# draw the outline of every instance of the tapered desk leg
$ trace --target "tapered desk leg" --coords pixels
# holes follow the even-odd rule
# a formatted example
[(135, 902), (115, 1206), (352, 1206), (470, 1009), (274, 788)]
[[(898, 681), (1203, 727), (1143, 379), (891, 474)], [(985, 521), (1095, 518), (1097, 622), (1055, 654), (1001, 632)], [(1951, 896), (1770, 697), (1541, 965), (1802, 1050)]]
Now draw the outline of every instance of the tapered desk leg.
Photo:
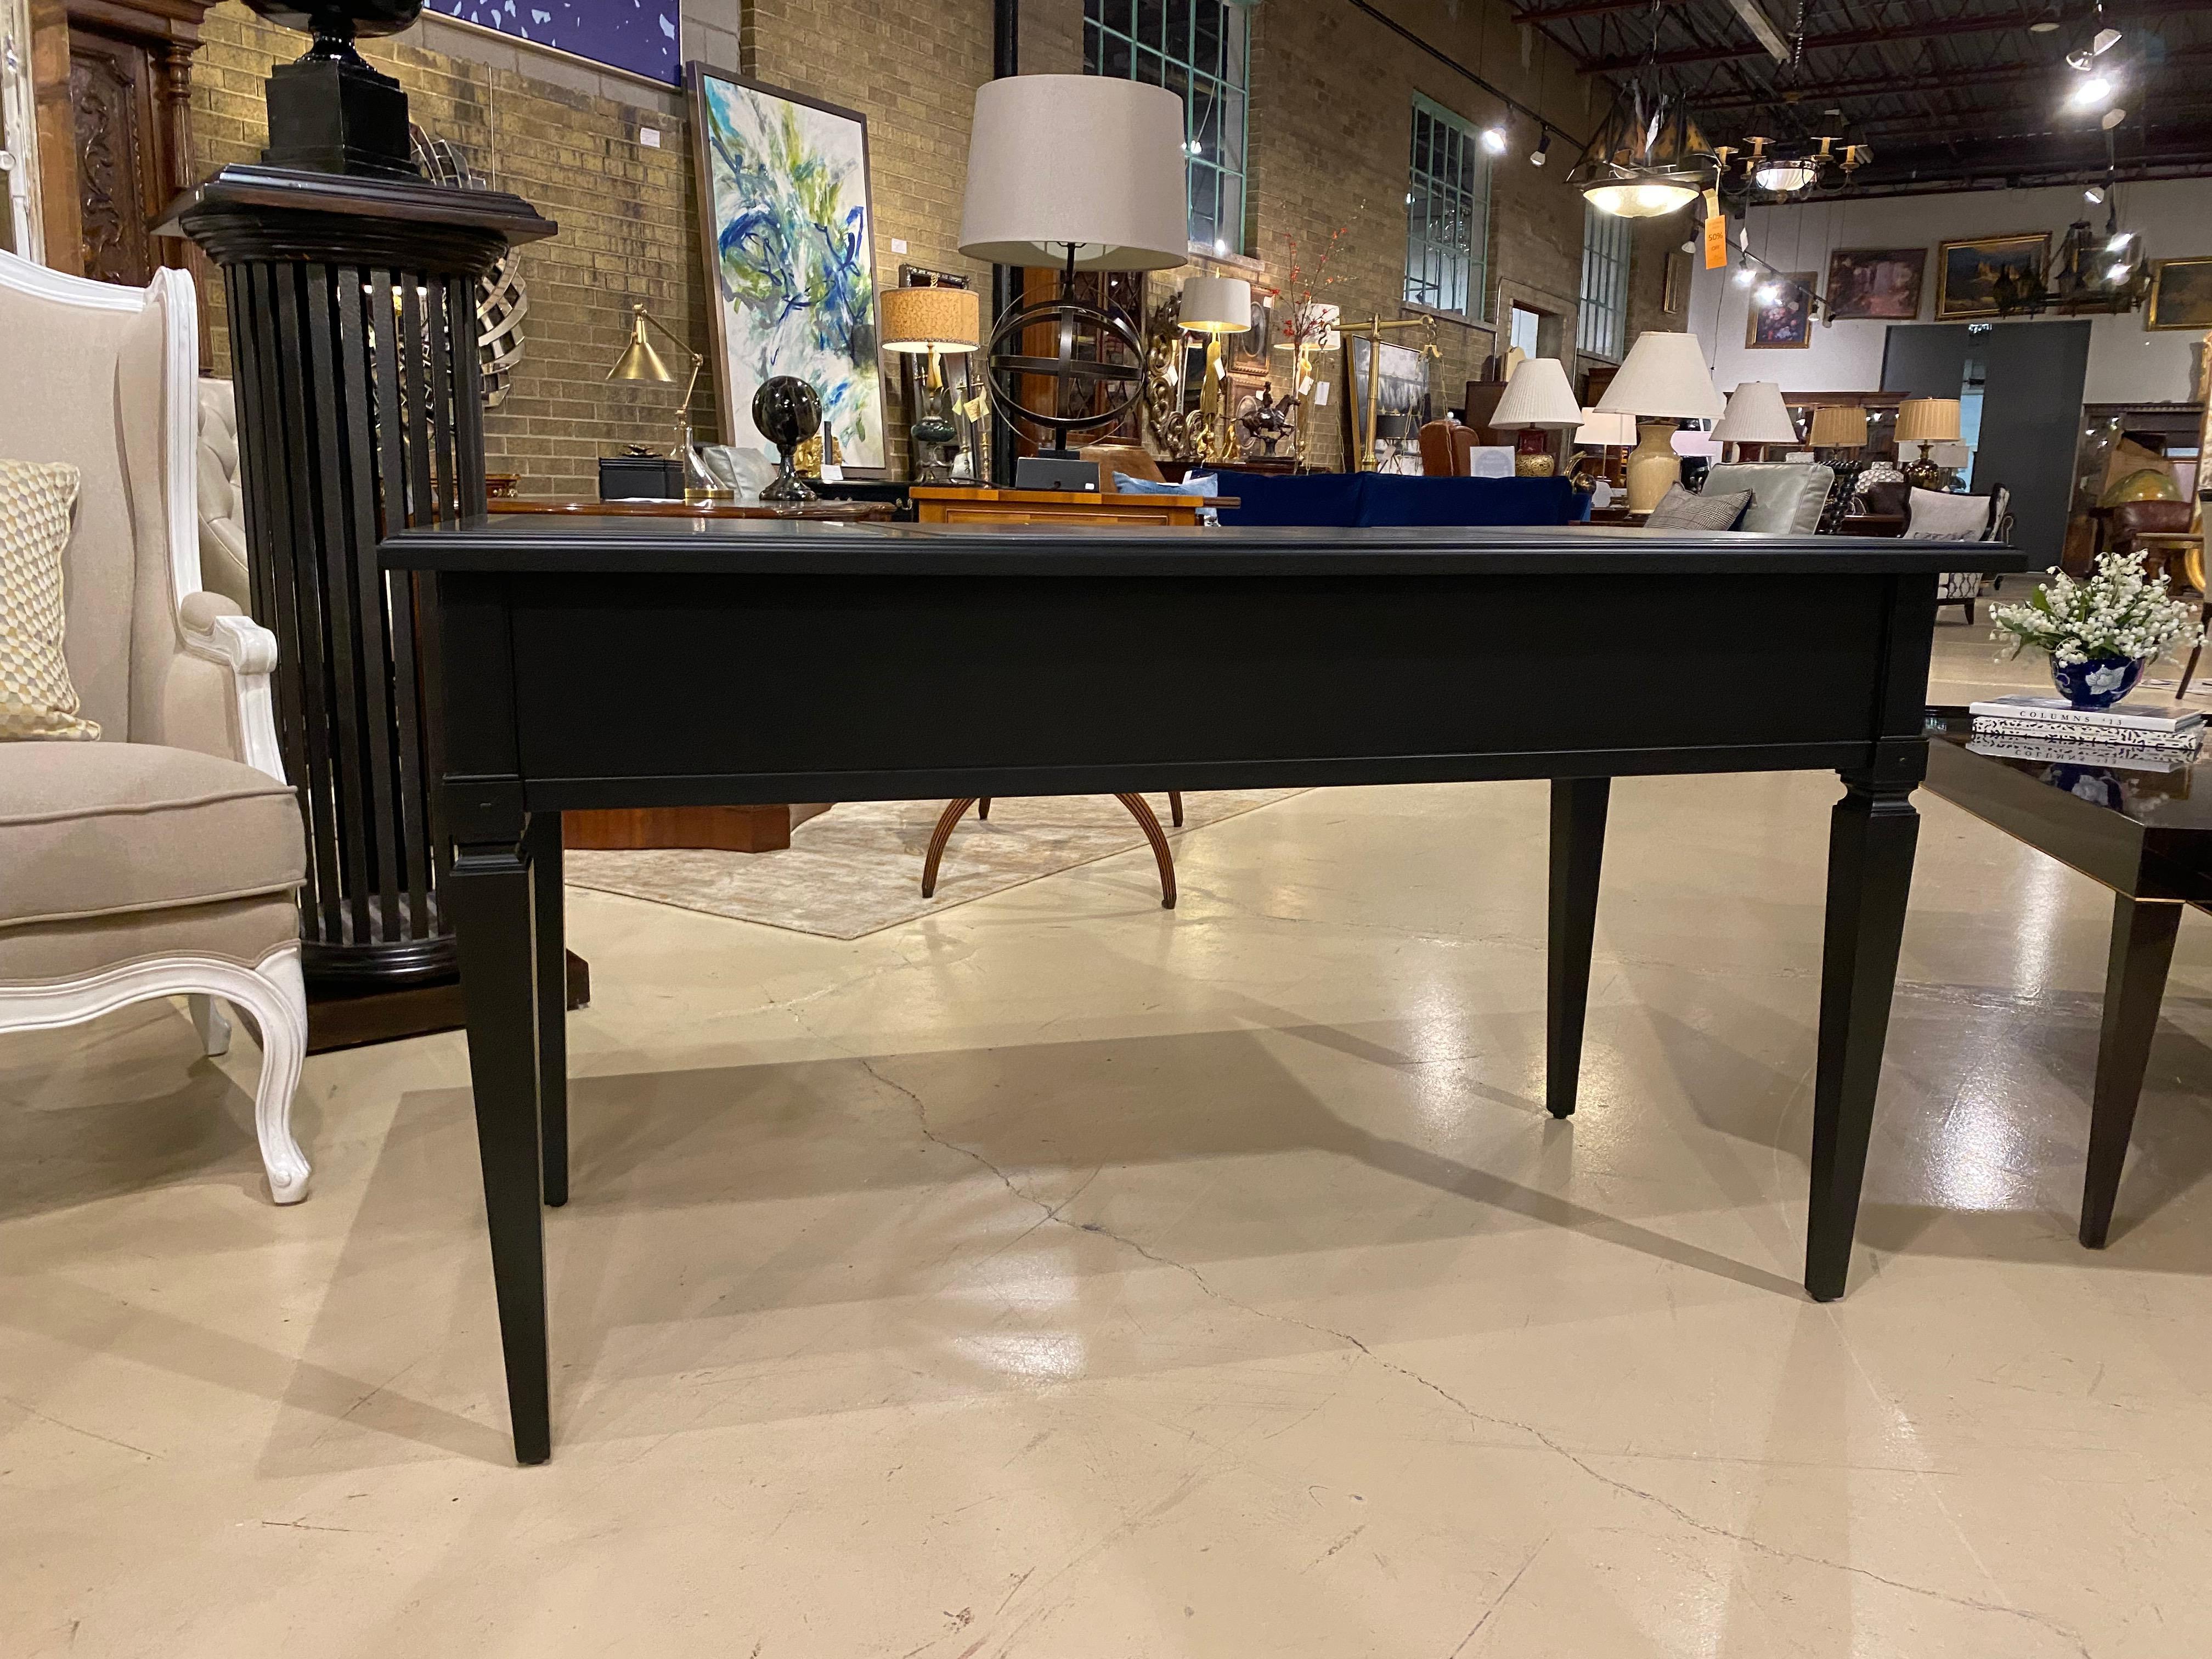
[(543, 1463), (550, 1455), (550, 1415), (542, 1219), (538, 964), (531, 868), (520, 845), (460, 845), (444, 896), (454, 921), (465, 994), (468, 1048), (515, 1455), (521, 1464)]
[(556, 1207), (568, 1202), (569, 1177), (566, 1068), (567, 955), (564, 944), (562, 814), (547, 812), (533, 815), (525, 845), (532, 872), (538, 1002), (540, 1108), (544, 1201)]
[(1552, 785), (1551, 807), (1547, 1026), (1547, 1106), (1554, 1117), (1571, 1115), (1576, 1108), (1610, 779), (1555, 779)]
[(2094, 1093), (2090, 1139), (2079, 1233), (2081, 1243), (2094, 1249), (2105, 1247), (2183, 908), (2179, 903), (2142, 902), (2122, 895), (2115, 903)]
[(1845, 774), (1846, 794), (1833, 808), (1828, 870), (1805, 1284), (1814, 1300), (1835, 1300), (1845, 1287), (1909, 893), (1918, 823), (1909, 786), (1900, 788)]

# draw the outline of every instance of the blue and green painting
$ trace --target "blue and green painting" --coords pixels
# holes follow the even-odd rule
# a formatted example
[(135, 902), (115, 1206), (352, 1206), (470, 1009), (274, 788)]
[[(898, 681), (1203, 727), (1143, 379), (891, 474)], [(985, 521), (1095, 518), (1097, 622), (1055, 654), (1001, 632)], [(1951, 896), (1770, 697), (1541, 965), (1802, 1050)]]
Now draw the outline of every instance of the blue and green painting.
[(813, 386), (822, 400), (824, 423), (850, 467), (880, 468), (885, 465), (882, 387), (877, 351), (875, 301), (864, 126), (860, 120), (713, 76), (699, 81), (709, 171), (712, 239), (724, 361), (723, 381), (740, 447), (768, 447), (750, 420), (752, 395), (762, 381), (778, 374), (795, 375)]

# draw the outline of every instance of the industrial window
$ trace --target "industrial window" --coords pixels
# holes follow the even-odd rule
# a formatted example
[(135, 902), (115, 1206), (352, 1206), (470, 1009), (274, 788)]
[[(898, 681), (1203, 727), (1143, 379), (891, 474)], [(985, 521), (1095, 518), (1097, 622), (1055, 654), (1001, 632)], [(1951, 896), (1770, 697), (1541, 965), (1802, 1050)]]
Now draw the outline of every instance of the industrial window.
[(1586, 211), (1577, 335), (1577, 349), (1583, 354), (1617, 362), (1624, 356), (1626, 344), (1627, 296), (1633, 221), (1589, 207)]
[(1407, 240), (1404, 297), (1408, 303), (1478, 318), (1484, 314), (1490, 167), (1473, 128), (1439, 106), (1417, 95), (1413, 105), (1411, 163), (1407, 196)]
[[(1224, 0), (1085, 0), (1085, 72), (1164, 85), (1182, 98), (1186, 115), (1188, 234), (1192, 243), (1224, 255), (1245, 252), (1247, 109), (1249, 59), (1249, 26), (1247, 9)], [(1041, 135), (1040, 165), (1081, 166), (1080, 158), (1050, 158), (1048, 135)]]

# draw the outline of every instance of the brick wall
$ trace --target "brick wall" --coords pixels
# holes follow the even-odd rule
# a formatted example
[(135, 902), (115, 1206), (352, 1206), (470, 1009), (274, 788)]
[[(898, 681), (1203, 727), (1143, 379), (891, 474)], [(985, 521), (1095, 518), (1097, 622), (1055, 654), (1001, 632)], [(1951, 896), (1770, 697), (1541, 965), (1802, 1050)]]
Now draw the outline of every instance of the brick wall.
[[(1481, 318), (1440, 320), (1432, 380), (1440, 410), (1500, 347), (1498, 319), (1514, 301), (1545, 314), (1543, 349), (1572, 356), (1583, 204), (1563, 183), (1575, 147), (1555, 138), (1547, 167), (1528, 165), (1537, 129), (1473, 83), (1470, 70), (1579, 137), (1603, 112), (1565, 54), (1512, 21), (1504, 0), (1373, 0), (1453, 62), (1443, 62), (1346, 0), (1268, 0), (1253, 13), (1249, 257), (1197, 263), (1155, 283), (1210, 268), (1285, 287), (1293, 238), (1309, 257), (1339, 224), (1353, 228), (1334, 267), (1347, 279), (1328, 294), (1347, 316), (1401, 316), (1410, 100), (1419, 92), (1480, 128), (1504, 116), (1510, 145), (1493, 165), (1486, 281)], [(673, 416), (674, 389), (605, 383), (636, 300), (706, 349), (708, 332), (688, 123), (676, 93), (428, 18), (405, 35), (365, 46), (363, 53), (407, 88), (419, 124), (459, 145), (495, 187), (523, 196), (562, 227), (559, 238), (526, 249), (520, 266), (532, 290), (526, 353), (508, 402), (486, 419), (491, 469), (520, 473), (529, 494), (591, 495), (597, 457), (633, 442), (665, 446)], [(890, 284), (901, 263), (988, 276), (956, 251), (972, 97), (992, 68), (990, 0), (686, 0), (687, 53), (867, 116), (878, 279)], [(297, 54), (300, 40), (228, 0), (208, 15), (193, 97), (200, 167), (256, 158), (265, 139), (260, 83), (274, 63)], [(1022, 54), (1026, 72), (1079, 72), (1082, 57), (1082, 0), (1024, 0)], [(1672, 219), (1638, 234), (1631, 328), (1685, 325), (1658, 313), (1665, 254), (1686, 232)], [(1340, 396), (1311, 420), (1316, 459), (1341, 462)], [(897, 375), (884, 378), (894, 458), (904, 454)], [(702, 433), (717, 430), (710, 368), (693, 412)], [(228, 361), (216, 306), (217, 364)], [(643, 127), (663, 134), (659, 149), (639, 142)]]

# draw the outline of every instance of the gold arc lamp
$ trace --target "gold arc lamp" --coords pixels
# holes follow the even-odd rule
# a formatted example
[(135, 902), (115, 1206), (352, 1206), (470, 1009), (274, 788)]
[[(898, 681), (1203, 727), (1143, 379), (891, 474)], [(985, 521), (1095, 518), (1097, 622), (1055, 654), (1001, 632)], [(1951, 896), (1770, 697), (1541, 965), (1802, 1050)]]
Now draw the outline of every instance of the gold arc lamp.
[(1639, 335), (1597, 406), (1598, 411), (1638, 416), (1639, 444), (1626, 461), (1626, 478), (1630, 511), (1648, 514), (1680, 477), (1680, 458), (1671, 444), (1681, 420), (1718, 420), (1725, 410), (1696, 335), (1680, 331), (1648, 331)]
[(1380, 349), (1387, 334), (1412, 329), (1422, 334), (1418, 350), (1427, 358), (1441, 358), (1442, 353), (1436, 342), (1437, 326), (1435, 317), (1426, 314), (1412, 319), (1386, 319), (1373, 315), (1363, 324), (1342, 325), (1338, 331), (1343, 339), (1364, 339), (1370, 343), (1370, 368), (1364, 407), (1355, 411), (1354, 425), (1357, 441), (1356, 471), (1370, 471), (1380, 470), (1376, 441), (1379, 414)]
[(1516, 433), (1515, 472), (1520, 477), (1551, 477), (1559, 471), (1555, 434), (1578, 430), (1583, 424), (1583, 410), (1569, 381), (1564, 365), (1555, 358), (1529, 357), (1516, 364), (1510, 375), (1506, 389), (1486, 422), (1492, 429)]
[(1801, 441), (1778, 383), (1754, 381), (1741, 383), (1730, 395), (1723, 416), (1711, 434), (1716, 441), (1737, 445), (1742, 460), (1763, 460), (1770, 446), (1794, 446)]
[(885, 289), (881, 295), (880, 340), (884, 350), (904, 355), (927, 355), (922, 404), (914, 413), (908, 429), (917, 481), (927, 483), (950, 483), (952, 470), (941, 450), (957, 441), (958, 432), (948, 399), (942, 368), (943, 356), (972, 352), (981, 343), (981, 296), (972, 289), (946, 286), (915, 286)]
[[(607, 380), (674, 384), (677, 377), (654, 347), (647, 330), (654, 329), (691, 359), (690, 373), (678, 410), (676, 445), (670, 453), (683, 465), (687, 499), (696, 499), (718, 493), (696, 457), (690, 414), (691, 400), (703, 367), (704, 356), (653, 317), (645, 302), (634, 302), (632, 335), (606, 377)], [(632, 445), (631, 453), (649, 455), (657, 452)]]
[(1182, 287), (1178, 325), (1183, 331), (1205, 337), (1207, 343), (1199, 410), (1202, 459), (1218, 465), (1238, 459), (1233, 416), (1227, 395), (1224, 342), (1231, 336), (1248, 331), (1251, 325), (1251, 291), (1249, 281), (1240, 278), (1200, 276), (1187, 279)]
[(1934, 444), (1957, 442), (1961, 439), (1960, 401), (1950, 398), (1905, 398), (1899, 406), (1894, 434), (1900, 451), (1908, 441), (1920, 444), (1920, 459), (1903, 465), (1904, 477), (1915, 487), (1930, 490), (1940, 489), (1945, 481), (1945, 470), (1934, 462), (1929, 453)]

